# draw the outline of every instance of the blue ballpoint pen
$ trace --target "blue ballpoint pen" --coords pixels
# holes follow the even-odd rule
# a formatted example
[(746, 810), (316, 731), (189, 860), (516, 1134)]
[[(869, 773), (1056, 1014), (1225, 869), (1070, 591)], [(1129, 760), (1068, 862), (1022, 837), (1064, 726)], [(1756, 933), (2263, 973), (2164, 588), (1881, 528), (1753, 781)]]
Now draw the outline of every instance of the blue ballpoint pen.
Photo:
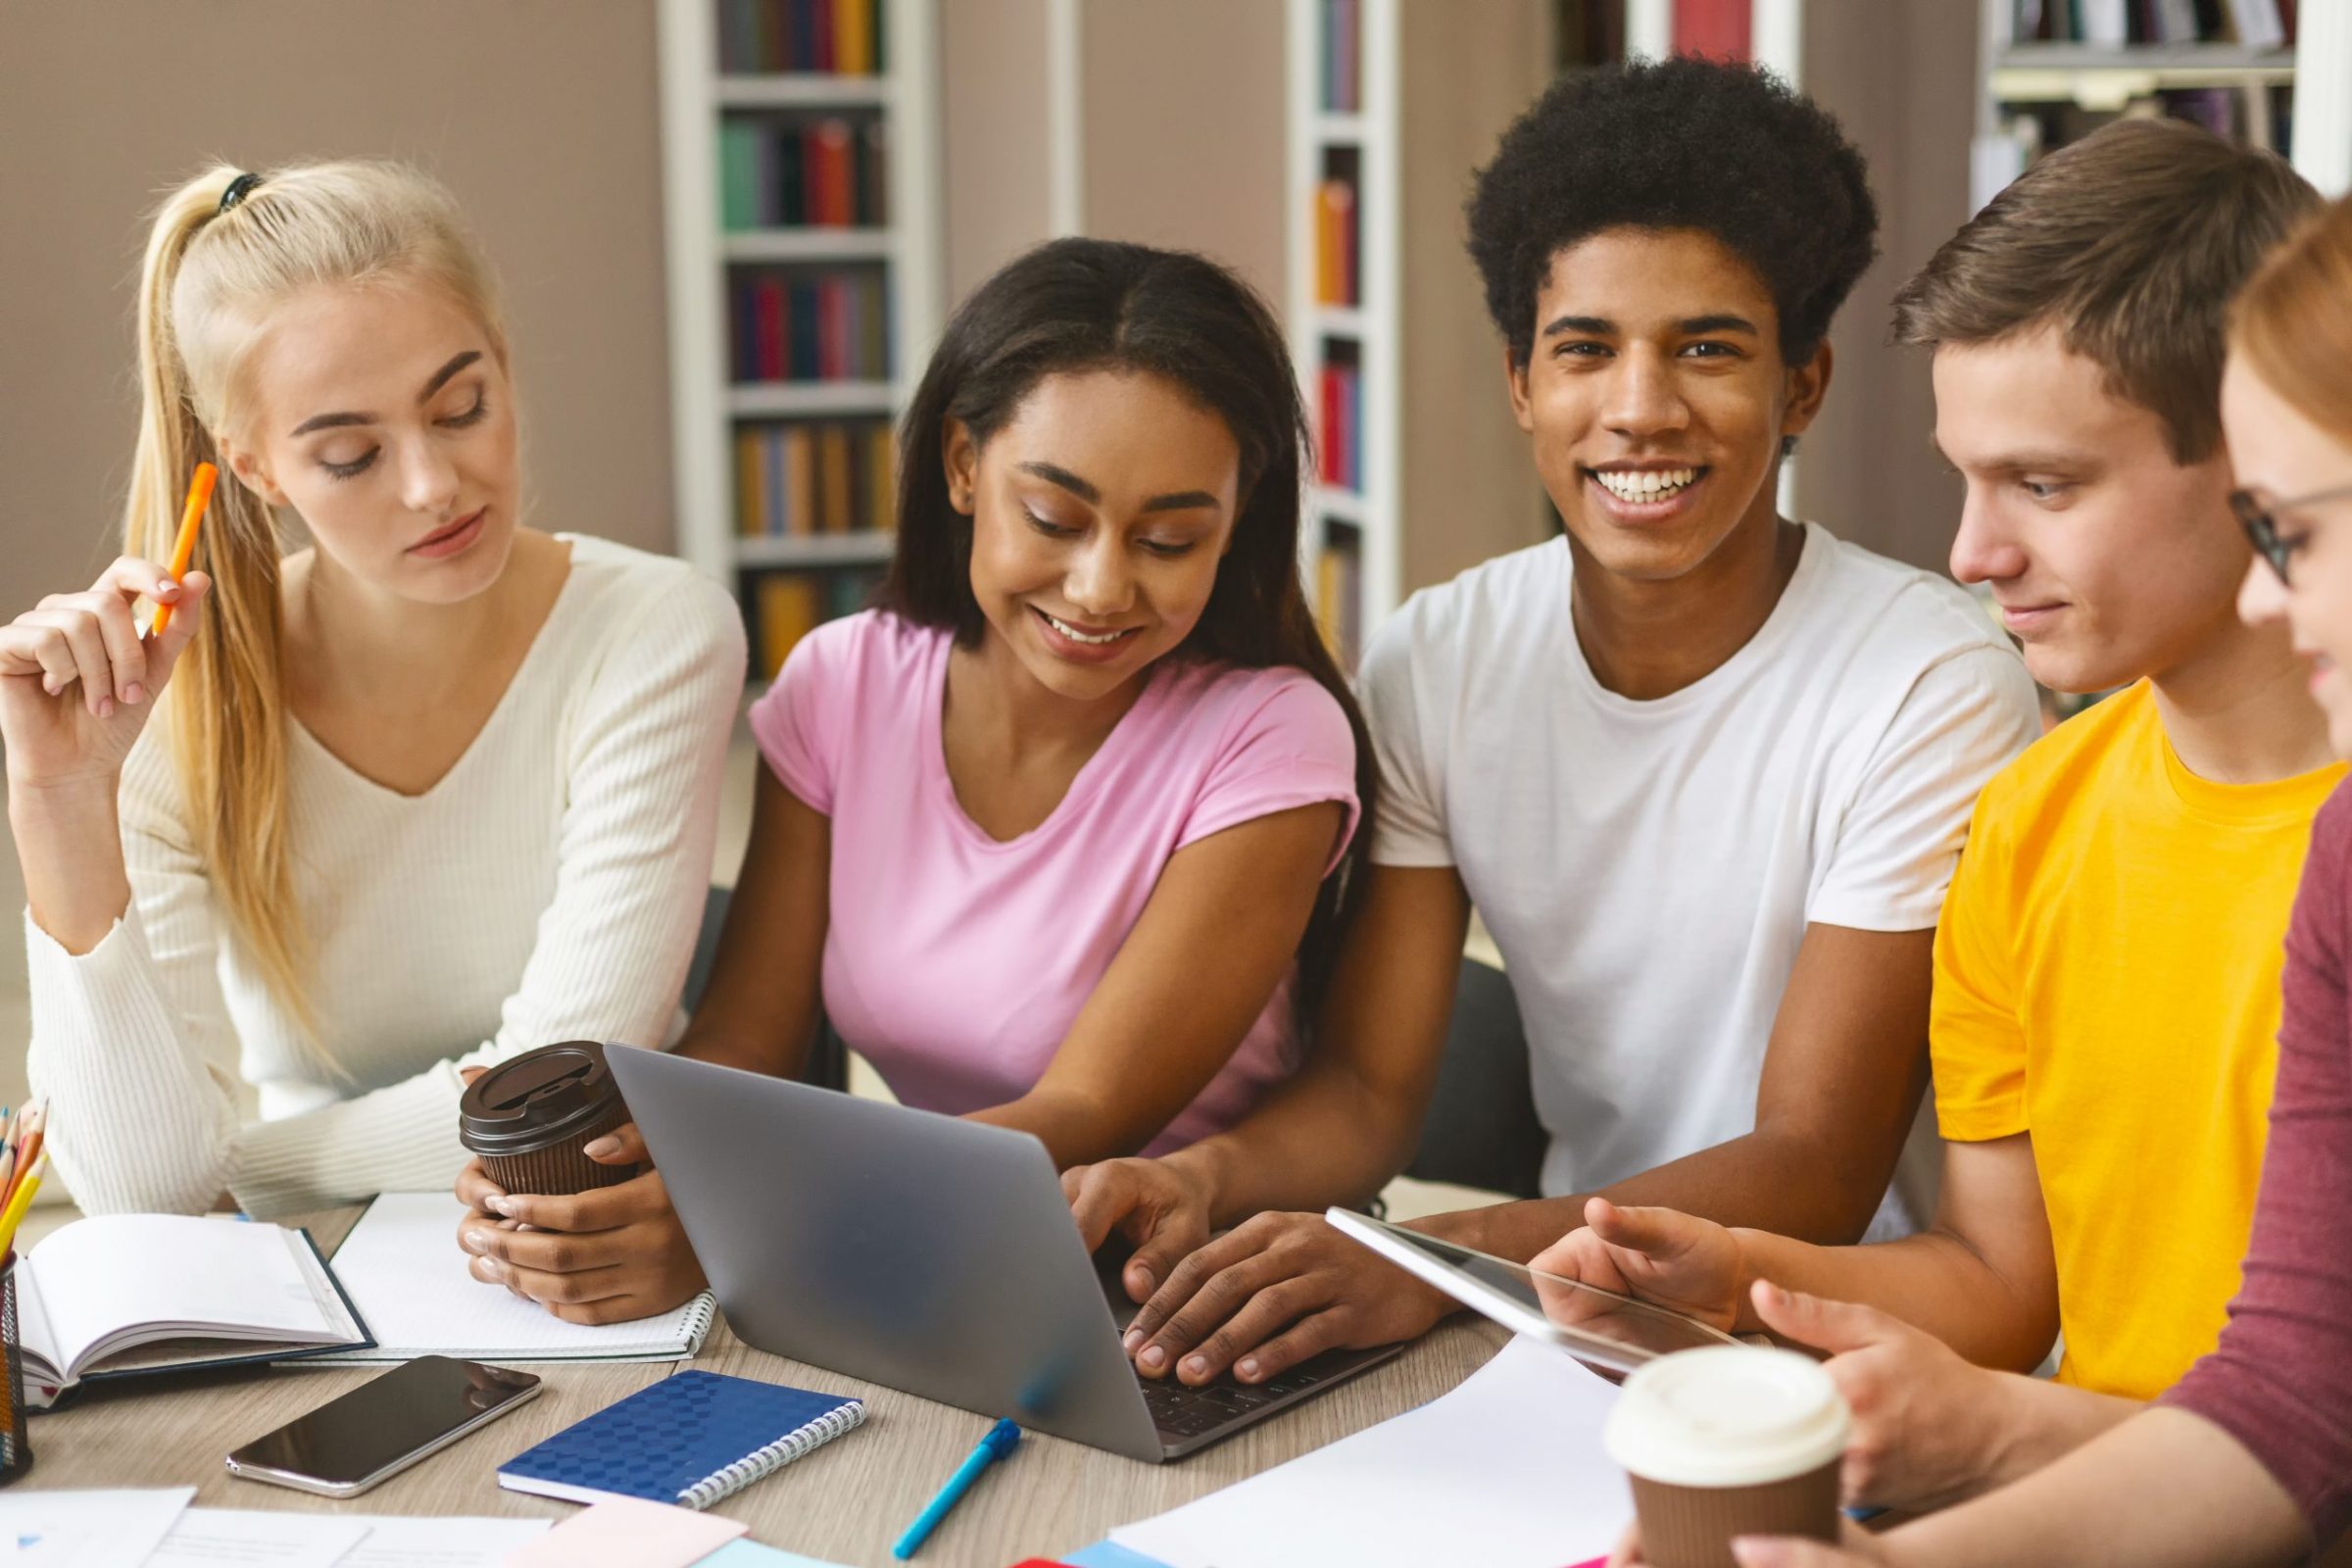
[(936, 1527), (991, 1463), (1009, 1455), (1021, 1439), (1021, 1431), (1015, 1422), (1008, 1419), (999, 1421), (901, 1538), (893, 1549), (894, 1556), (902, 1560), (910, 1558)]

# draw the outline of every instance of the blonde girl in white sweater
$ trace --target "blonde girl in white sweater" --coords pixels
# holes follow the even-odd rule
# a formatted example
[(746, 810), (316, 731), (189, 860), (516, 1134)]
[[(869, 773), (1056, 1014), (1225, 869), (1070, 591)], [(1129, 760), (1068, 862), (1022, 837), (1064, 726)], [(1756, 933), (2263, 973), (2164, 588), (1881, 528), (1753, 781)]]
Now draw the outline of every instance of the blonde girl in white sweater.
[[(398, 1188), (446, 1189), (466, 1158), (455, 1137), (463, 1069), (551, 1041), (584, 1036), (660, 1046), (671, 1030), (709, 876), (718, 776), (743, 672), (743, 634), (730, 597), (681, 564), (606, 542), (523, 528), (514, 383), (495, 283), (446, 192), (412, 169), (334, 162), (250, 174), (215, 168), (165, 200), (148, 242), (138, 304), (142, 413), (121, 557), (85, 591), (52, 596), (0, 630), (0, 715), (11, 823), (27, 892), (32, 1085), (51, 1100), (51, 1150), (74, 1196), (87, 1211), (209, 1209), (223, 1198), (265, 1215)], [(163, 564), (197, 462), (221, 469), (194, 570), (174, 584)], [(175, 607), (165, 633), (141, 638), (140, 600)], [(279, 519), (298, 520), (309, 546), (287, 554)]]

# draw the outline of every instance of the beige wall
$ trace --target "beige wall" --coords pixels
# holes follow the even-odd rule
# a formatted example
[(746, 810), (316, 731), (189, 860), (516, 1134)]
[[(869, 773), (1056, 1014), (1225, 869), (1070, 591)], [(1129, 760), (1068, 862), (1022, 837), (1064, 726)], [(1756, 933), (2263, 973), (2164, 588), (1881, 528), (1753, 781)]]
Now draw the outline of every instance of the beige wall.
[(1521, 0), (1449, 0), (1446, 7), (1407, 6), (1401, 11), (1399, 175), (1404, 188), (1400, 236), (1403, 338), (1398, 396), (1402, 429), (1400, 587), (1405, 592), (1446, 581), (1485, 560), (1541, 541), (1552, 526), (1549, 505), (1508, 403), (1501, 340), (1486, 309), (1482, 282), (1467, 251), (1464, 207), (1476, 170), (1491, 161), (1500, 135), (1549, 81), (1549, 34), (1538, 10)]
[(1883, 0), (1811, 0), (1807, 13), (1803, 77), (1811, 95), (1835, 114), (1868, 159), (1881, 213), (1881, 258), (1859, 282), (1832, 333), (1835, 367), (1830, 397), (1802, 451), (1797, 481), (1799, 512), (1857, 543), (1923, 566), (1942, 570), (1961, 503), (1959, 489), (1930, 446), (1934, 410), (1927, 356), (1887, 345), (1892, 292), (1968, 218), (1968, 142), (1975, 122), (1974, 66), (1978, 44), (1976, 8), (1957, 4), (1888, 5)]
[[(1198, 250), (1234, 267), (1280, 308), (1284, 296), (1285, 195), (1284, 28), (1282, 7), (1273, 0), (1078, 0), (1081, 231), (1091, 235)], [(1051, 235), (1052, 137), (1048, 0), (944, 0), (941, 6), (942, 118), (947, 288), (950, 309), (1004, 261)]]
[(1048, 36), (1046, 0), (945, 0), (940, 9), (941, 130), (947, 308), (951, 309), (1005, 261), (1050, 234)]
[(148, 210), (159, 189), (215, 156), (251, 165), (349, 154), (395, 155), (427, 167), (455, 190), (508, 286), (539, 519), (665, 551), (672, 541), (654, 11), (644, 0), (0, 0), (0, 471), (10, 475), (0, 525), (0, 613), (14, 615), (44, 592), (83, 583), (111, 549), (136, 419), (132, 375), (131, 295)]
[(1081, 75), (1084, 126), (1082, 207), (1086, 233), (1199, 251), (1232, 267), (1280, 307), (1284, 297), (1286, 234), (1285, 50), (1283, 7), (1274, 0), (1081, 0)]

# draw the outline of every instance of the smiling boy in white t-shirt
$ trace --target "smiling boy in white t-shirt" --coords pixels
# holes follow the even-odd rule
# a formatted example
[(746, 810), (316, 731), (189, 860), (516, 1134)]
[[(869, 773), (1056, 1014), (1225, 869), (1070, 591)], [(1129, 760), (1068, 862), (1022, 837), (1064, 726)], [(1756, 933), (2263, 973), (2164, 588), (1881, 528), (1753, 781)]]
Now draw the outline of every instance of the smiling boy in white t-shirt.
[(1145, 1373), (1200, 1383), (1230, 1367), (1246, 1383), (1331, 1348), (1410, 1337), (1452, 1305), (1304, 1212), (1368, 1198), (1409, 1157), (1435, 1081), (1465, 926), (1475, 905), (1504, 956), (1528, 1034), (1535, 1103), (1550, 1139), (1541, 1189), (1549, 1196), (1425, 1222), (1432, 1232), (1525, 1259), (1579, 1222), (1586, 1197), (1669, 1205), (1826, 1241), (1855, 1241), (1879, 1208), (1925, 1084), (1932, 931), (1982, 783), (2035, 733), (2035, 701), (2019, 658), (1958, 588), (1779, 515), (1781, 462), (1831, 382), (1830, 319), (1874, 252), (1875, 212), (1860, 158), (1831, 119), (1783, 85), (1745, 68), (1687, 59), (1563, 77), (1503, 137), (1469, 205), (1470, 248), (1505, 344), (1508, 395), (1566, 535), (1417, 595), (1379, 630), (1360, 686), (1386, 780), (1362, 912), (1343, 952), (1312, 1059), (1243, 1124), (1162, 1160), (1121, 1160), (1069, 1172), (1065, 1184), (1090, 1242), (1116, 1230), (1141, 1244), (1126, 1283), (1147, 1300), (1129, 1339)]

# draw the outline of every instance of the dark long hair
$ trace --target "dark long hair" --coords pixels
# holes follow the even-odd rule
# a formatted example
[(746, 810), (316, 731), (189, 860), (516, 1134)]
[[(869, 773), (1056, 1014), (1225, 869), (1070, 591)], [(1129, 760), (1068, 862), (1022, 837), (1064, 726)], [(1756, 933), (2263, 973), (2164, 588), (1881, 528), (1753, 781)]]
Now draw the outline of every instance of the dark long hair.
[(1043, 244), (1010, 262), (974, 291), (952, 316), (901, 425), (897, 547), (876, 605), (913, 622), (950, 629), (961, 646), (977, 646), (986, 624), (970, 584), (971, 519), (952, 507), (945, 474), (944, 440), (948, 419), (959, 419), (983, 448), (1047, 376), (1102, 370), (1138, 371), (1163, 378), (1223, 419), (1240, 448), (1240, 510), (1205, 610), (1183, 643), (1168, 656), (1255, 667), (1294, 666), (1306, 672), (1341, 705), (1354, 738), (1359, 826), (1339, 873), (1323, 884), (1300, 948), (1298, 1015), (1304, 1033), (1329, 982), (1341, 935), (1360, 901), (1380, 782), (1366, 722), (1306, 604), (1299, 579), (1300, 495), (1308, 427), (1283, 336), (1268, 306), (1239, 276), (1199, 255), (1098, 239), (1068, 238)]

